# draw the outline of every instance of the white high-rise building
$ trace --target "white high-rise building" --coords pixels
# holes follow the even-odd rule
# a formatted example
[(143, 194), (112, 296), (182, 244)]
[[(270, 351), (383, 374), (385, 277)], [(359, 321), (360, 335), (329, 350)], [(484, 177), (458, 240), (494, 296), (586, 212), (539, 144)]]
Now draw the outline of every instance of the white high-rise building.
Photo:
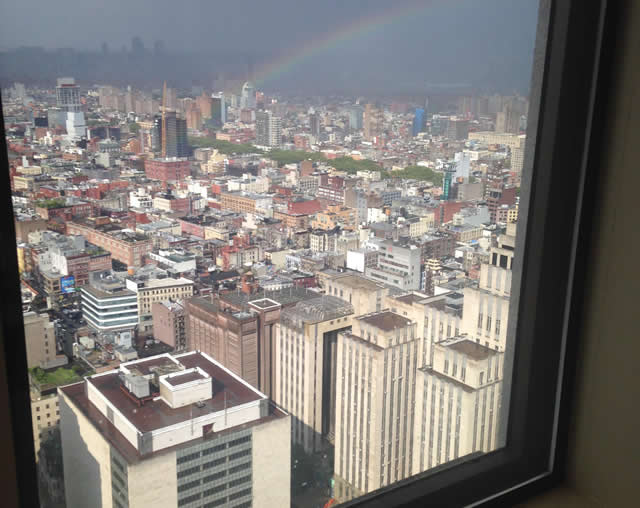
[(433, 345), (433, 365), (418, 369), (415, 386), (415, 413), (413, 435), (414, 439), (412, 475), (475, 452), (488, 452), (497, 448), (498, 422), (502, 392), (503, 354), (460, 335)]
[(79, 88), (76, 84), (74, 78), (58, 78), (56, 89), (56, 97), (57, 105), (62, 111), (65, 117), (65, 125), (68, 137), (73, 140), (76, 140), (86, 136), (87, 132), (87, 128), (80, 98)]
[(275, 116), (271, 111), (259, 111), (256, 115), (256, 144), (260, 146), (273, 147), (277, 148), (281, 145), (282, 131), (280, 117)]
[(471, 166), (471, 154), (468, 152), (457, 152), (454, 157), (456, 171), (455, 176), (457, 178), (461, 178), (468, 179), (470, 174)]
[(415, 387), (420, 342), (416, 333), (416, 323), (391, 311), (383, 311), (362, 316), (354, 319), (352, 332), (343, 332), (338, 335), (335, 448), (334, 467), (336, 478), (334, 497), (342, 502), (411, 476)]
[(98, 507), (163, 508), (206, 506), (256, 507), (290, 506), (291, 456), (290, 419), (287, 413), (275, 407), (267, 397), (207, 355), (198, 351), (176, 355), (165, 354), (124, 363), (115, 369), (85, 378), (82, 382), (59, 388), (60, 423), (65, 477), (66, 505), (70, 508)]
[(254, 85), (250, 82), (245, 82), (242, 88), (240, 103), (240, 107), (244, 109), (256, 109), (256, 91)]

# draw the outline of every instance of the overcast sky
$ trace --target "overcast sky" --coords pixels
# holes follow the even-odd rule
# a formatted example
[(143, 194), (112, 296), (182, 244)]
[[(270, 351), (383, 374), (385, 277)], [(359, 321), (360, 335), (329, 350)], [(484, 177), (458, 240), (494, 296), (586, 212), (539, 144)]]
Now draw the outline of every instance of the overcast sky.
[[(133, 36), (140, 36), (146, 47), (152, 47), (155, 40), (163, 40), (168, 51), (201, 50), (220, 52), (246, 52), (260, 55), (286, 52), (311, 40), (322, 39), (361, 19), (368, 19), (378, 13), (386, 14), (387, 23), (367, 25), (368, 29), (356, 31), (338, 46), (328, 46), (303, 60), (287, 76), (301, 79), (310, 72), (334, 72), (344, 77), (350, 72), (372, 74), (382, 65), (399, 79), (415, 79), (437, 82), (501, 81), (520, 85), (529, 81), (536, 22), (538, 0), (314, 0), (181, 0), (112, 0), (101, 2), (93, 0), (6, 0), (0, 4), (0, 50), (26, 45), (53, 48), (67, 47), (95, 50), (105, 41), (114, 51), (130, 45)], [(410, 15), (398, 16), (408, 6)]]

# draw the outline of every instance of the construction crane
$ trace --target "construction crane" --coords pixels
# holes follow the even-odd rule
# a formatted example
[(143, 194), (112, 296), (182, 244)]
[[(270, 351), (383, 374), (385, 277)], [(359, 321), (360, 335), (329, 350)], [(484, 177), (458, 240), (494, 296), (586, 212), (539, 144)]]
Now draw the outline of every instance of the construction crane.
[(167, 137), (166, 121), (167, 99), (167, 86), (166, 81), (164, 81), (162, 99), (162, 106), (161, 129), (162, 129), (161, 136), (161, 154), (163, 159), (167, 157), (166, 148), (167, 142), (166, 135)]

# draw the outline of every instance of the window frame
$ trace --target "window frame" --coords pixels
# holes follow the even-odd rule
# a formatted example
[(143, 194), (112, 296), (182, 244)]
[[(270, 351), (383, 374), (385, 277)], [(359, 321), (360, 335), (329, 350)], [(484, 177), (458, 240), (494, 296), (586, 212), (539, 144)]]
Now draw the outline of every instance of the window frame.
[[(514, 336), (519, 340), (512, 359), (505, 358), (504, 375), (507, 380), (513, 372), (512, 383), (502, 391), (510, 402), (503, 407), (502, 421), (508, 420), (508, 427), (500, 429), (505, 447), (488, 454), (477, 454), (453, 461), (354, 500), (343, 506), (411, 506), (508, 505), (554, 485), (562, 479), (566, 450), (574, 353), (579, 336), (580, 302), (573, 294), (580, 295), (587, 264), (575, 254), (589, 243), (588, 225), (592, 207), (582, 205), (593, 198), (598, 140), (594, 129), (603, 129), (597, 120), (604, 115), (607, 81), (603, 66), (614, 49), (611, 39), (624, 7), (613, 8), (607, 0), (584, 2), (576, 0), (541, 0), (534, 60), (522, 192), (507, 335), (512, 348)], [(20, 448), (14, 452), (18, 494), (21, 506), (38, 506), (38, 494), (17, 256), (3, 114), (0, 107), (0, 160), (6, 184), (0, 186), (2, 213), (0, 234), (8, 250), (0, 259), (3, 310), (1, 336), (8, 396), (12, 443)], [(563, 169), (576, 167), (575, 174)], [(594, 36), (585, 40), (584, 33)]]

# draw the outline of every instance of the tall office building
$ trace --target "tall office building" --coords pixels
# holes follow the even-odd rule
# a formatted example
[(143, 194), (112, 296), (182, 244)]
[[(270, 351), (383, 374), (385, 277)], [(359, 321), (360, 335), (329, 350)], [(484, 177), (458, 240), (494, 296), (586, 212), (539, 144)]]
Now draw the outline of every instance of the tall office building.
[(506, 347), (507, 327), (512, 277), (512, 266), (515, 248), (516, 223), (508, 223), (506, 234), (500, 235), (497, 246), (491, 248), (489, 263), (481, 265), (479, 284), (477, 288), (469, 287), (464, 289), (464, 305), (461, 329), (469, 338), (497, 351), (504, 352)]
[(301, 445), (309, 452), (320, 451), (323, 447), (323, 438), (333, 442), (335, 430), (337, 343), (338, 332), (351, 328), (352, 306), (333, 296), (320, 296), (297, 304), (282, 311), (280, 321), (276, 326), (275, 377), (275, 402), (292, 414), (293, 441)]
[(312, 108), (310, 108), (309, 113), (309, 119), (310, 133), (317, 139), (320, 135), (320, 118), (317, 112)]
[(470, 175), (471, 169), (471, 154), (468, 152), (457, 152), (454, 157), (455, 171), (455, 178), (462, 178), (468, 180)]
[(520, 121), (521, 115), (519, 111), (506, 104), (503, 110), (497, 113), (496, 117), (495, 132), (500, 133), (505, 133), (518, 134), (520, 131)]
[(56, 89), (56, 105), (64, 111), (67, 112), (81, 112), (81, 106), (79, 88), (76, 84), (74, 78), (67, 77), (65, 78), (58, 78)]
[(526, 142), (526, 134), (518, 136), (519, 143), (516, 145), (511, 147), (511, 158), (510, 156), (511, 171), (519, 175), (522, 173), (524, 162), (524, 153)]
[(415, 411), (413, 433), (412, 475), (439, 465), (475, 452), (489, 452), (497, 448), (498, 420), (502, 389), (503, 354), (462, 336), (450, 338), (433, 345), (433, 365), (420, 368), (417, 373), (415, 384)]
[(117, 369), (86, 377), (84, 381), (59, 388), (62, 445), (67, 507), (111, 506), (135, 508), (140, 507), (249, 506), (256, 507), (290, 506), (290, 466), (291, 448), (289, 415), (272, 405), (266, 396), (205, 354), (191, 351), (180, 355), (166, 354), (123, 363)]
[[(190, 157), (192, 153), (190, 145), (188, 144), (187, 129), (187, 119), (179, 118), (173, 110), (166, 113), (166, 158), (180, 157)], [(162, 132), (162, 118), (157, 114), (154, 119), (152, 138), (154, 151), (162, 151), (162, 143), (163, 139)]]
[(411, 476), (415, 386), (419, 348), (419, 340), (416, 336), (416, 323), (391, 311), (386, 310), (355, 318), (352, 332), (341, 332), (338, 337), (337, 360), (335, 453), (334, 457), (335, 485), (334, 497), (341, 502), (372, 491)]
[(58, 78), (56, 89), (56, 99), (57, 107), (61, 109), (61, 114), (64, 115), (64, 122), (67, 132), (67, 136), (73, 140), (78, 140), (83, 137), (86, 137), (87, 132), (87, 128), (81, 102), (80, 101), (79, 87), (75, 83), (75, 78)]
[(382, 113), (370, 103), (365, 106), (363, 118), (363, 127), (365, 140), (372, 141), (379, 135), (382, 127)]
[(349, 126), (350, 130), (355, 131), (360, 131), (363, 127), (363, 110), (361, 106), (356, 105), (349, 109)]
[(412, 127), (412, 136), (416, 137), (419, 133), (424, 131), (426, 123), (426, 119), (425, 110), (422, 108), (416, 108), (414, 113), (414, 117)]
[(274, 147), (276, 148), (281, 145), (282, 132), (281, 125), (281, 119), (273, 114), (271, 111), (260, 111), (256, 113), (256, 144), (262, 146)]
[(250, 82), (245, 82), (242, 88), (240, 102), (240, 107), (243, 109), (256, 109), (256, 91), (254, 85)]
[(469, 131), (469, 121), (465, 119), (456, 117), (450, 117), (448, 123), (445, 135), (448, 139), (453, 140), (463, 140), (467, 139)]
[(208, 297), (190, 299), (185, 302), (187, 349), (201, 351), (207, 353), (227, 368), (255, 387), (259, 388), (258, 316), (251, 312), (241, 311), (234, 312), (227, 309), (221, 309), (219, 305)]
[(212, 104), (211, 109), (212, 113), (211, 117), (216, 124), (223, 125), (226, 123), (226, 106), (224, 93), (220, 93), (219, 95), (212, 95)]

